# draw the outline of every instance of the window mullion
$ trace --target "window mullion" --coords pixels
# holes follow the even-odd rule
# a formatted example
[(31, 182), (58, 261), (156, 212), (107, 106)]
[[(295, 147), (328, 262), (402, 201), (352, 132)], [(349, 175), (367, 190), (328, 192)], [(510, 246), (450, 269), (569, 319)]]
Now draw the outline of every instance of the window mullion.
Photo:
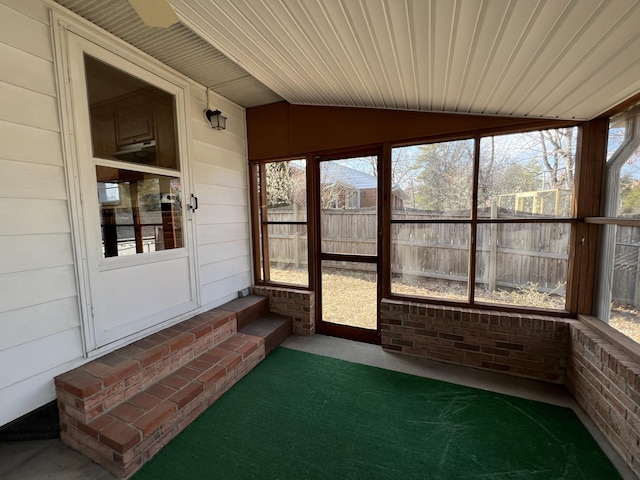
[(478, 215), (477, 214), (479, 176), (480, 154), (480, 137), (474, 137), (474, 160), (473, 171), (472, 194), (471, 219), (470, 232), (469, 266), (468, 283), (468, 300), (472, 306), (475, 302), (475, 282), (476, 260), (477, 232)]

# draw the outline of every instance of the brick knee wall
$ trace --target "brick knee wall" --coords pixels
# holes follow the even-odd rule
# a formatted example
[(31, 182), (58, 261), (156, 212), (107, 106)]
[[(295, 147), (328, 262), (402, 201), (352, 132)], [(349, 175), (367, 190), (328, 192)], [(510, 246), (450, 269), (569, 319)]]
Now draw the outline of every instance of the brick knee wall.
[(568, 357), (569, 327), (565, 320), (535, 315), (518, 314), (390, 300), (383, 300), (381, 304), (381, 342), (384, 349), (396, 351), (415, 356), (554, 383), (564, 384)]
[(586, 325), (574, 320), (570, 325), (570, 356), (567, 372), (567, 386), (578, 402), (635, 474), (640, 478), (640, 364), (607, 341)]
[(315, 334), (315, 297), (314, 292), (287, 288), (268, 286), (252, 286), (253, 294), (269, 297), (269, 307), (271, 312), (291, 317), (293, 322), (293, 333), (308, 336)]

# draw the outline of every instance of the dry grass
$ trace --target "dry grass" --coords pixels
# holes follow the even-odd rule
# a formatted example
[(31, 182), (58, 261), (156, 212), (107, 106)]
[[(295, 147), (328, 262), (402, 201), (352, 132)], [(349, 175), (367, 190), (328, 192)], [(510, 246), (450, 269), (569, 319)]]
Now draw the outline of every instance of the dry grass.
[[(323, 318), (331, 323), (376, 329), (376, 316), (377, 294), (375, 274), (363, 273), (338, 274), (325, 272), (322, 277), (323, 289)], [(476, 300), (481, 302), (542, 308), (560, 310), (564, 309), (564, 297), (540, 292), (535, 284), (529, 284), (515, 291), (499, 290), (491, 293), (480, 288), (476, 289)], [(467, 297), (465, 283), (434, 280), (414, 280), (401, 282), (394, 278), (392, 285), (393, 293), (420, 297), (450, 299), (465, 301)], [(612, 305), (610, 325), (635, 341), (640, 343), (640, 311), (628, 306)], [(286, 283), (300, 285), (307, 285), (307, 271), (271, 268), (271, 280)]]

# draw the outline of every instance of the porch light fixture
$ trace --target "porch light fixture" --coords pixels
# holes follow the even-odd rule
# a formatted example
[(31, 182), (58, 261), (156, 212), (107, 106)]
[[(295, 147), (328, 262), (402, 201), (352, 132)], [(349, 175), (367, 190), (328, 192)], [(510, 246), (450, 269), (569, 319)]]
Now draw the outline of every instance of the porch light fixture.
[(212, 128), (218, 130), (222, 130), (226, 129), (226, 125), (227, 117), (223, 116), (221, 111), (217, 109), (215, 110), (206, 109), (204, 112), (204, 116), (211, 125)]

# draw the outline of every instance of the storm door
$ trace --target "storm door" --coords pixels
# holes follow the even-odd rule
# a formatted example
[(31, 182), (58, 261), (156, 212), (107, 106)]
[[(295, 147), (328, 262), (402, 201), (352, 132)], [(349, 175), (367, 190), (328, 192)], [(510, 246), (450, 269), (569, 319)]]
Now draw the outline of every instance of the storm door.
[(192, 243), (190, 201), (185, 160), (181, 157), (179, 112), (184, 112), (183, 89), (89, 42), (75, 36), (70, 43), (72, 93), (75, 127), (79, 184), (87, 275), (88, 280), (86, 340), (88, 352), (156, 328), (197, 307)]
[(318, 332), (373, 343), (380, 343), (378, 312), (381, 295), (379, 276), (379, 253), (380, 230), (378, 165), (379, 157), (376, 153), (356, 157), (320, 158), (317, 165), (316, 202), (319, 208), (319, 253), (316, 264), (318, 292), (316, 299), (318, 307)]

